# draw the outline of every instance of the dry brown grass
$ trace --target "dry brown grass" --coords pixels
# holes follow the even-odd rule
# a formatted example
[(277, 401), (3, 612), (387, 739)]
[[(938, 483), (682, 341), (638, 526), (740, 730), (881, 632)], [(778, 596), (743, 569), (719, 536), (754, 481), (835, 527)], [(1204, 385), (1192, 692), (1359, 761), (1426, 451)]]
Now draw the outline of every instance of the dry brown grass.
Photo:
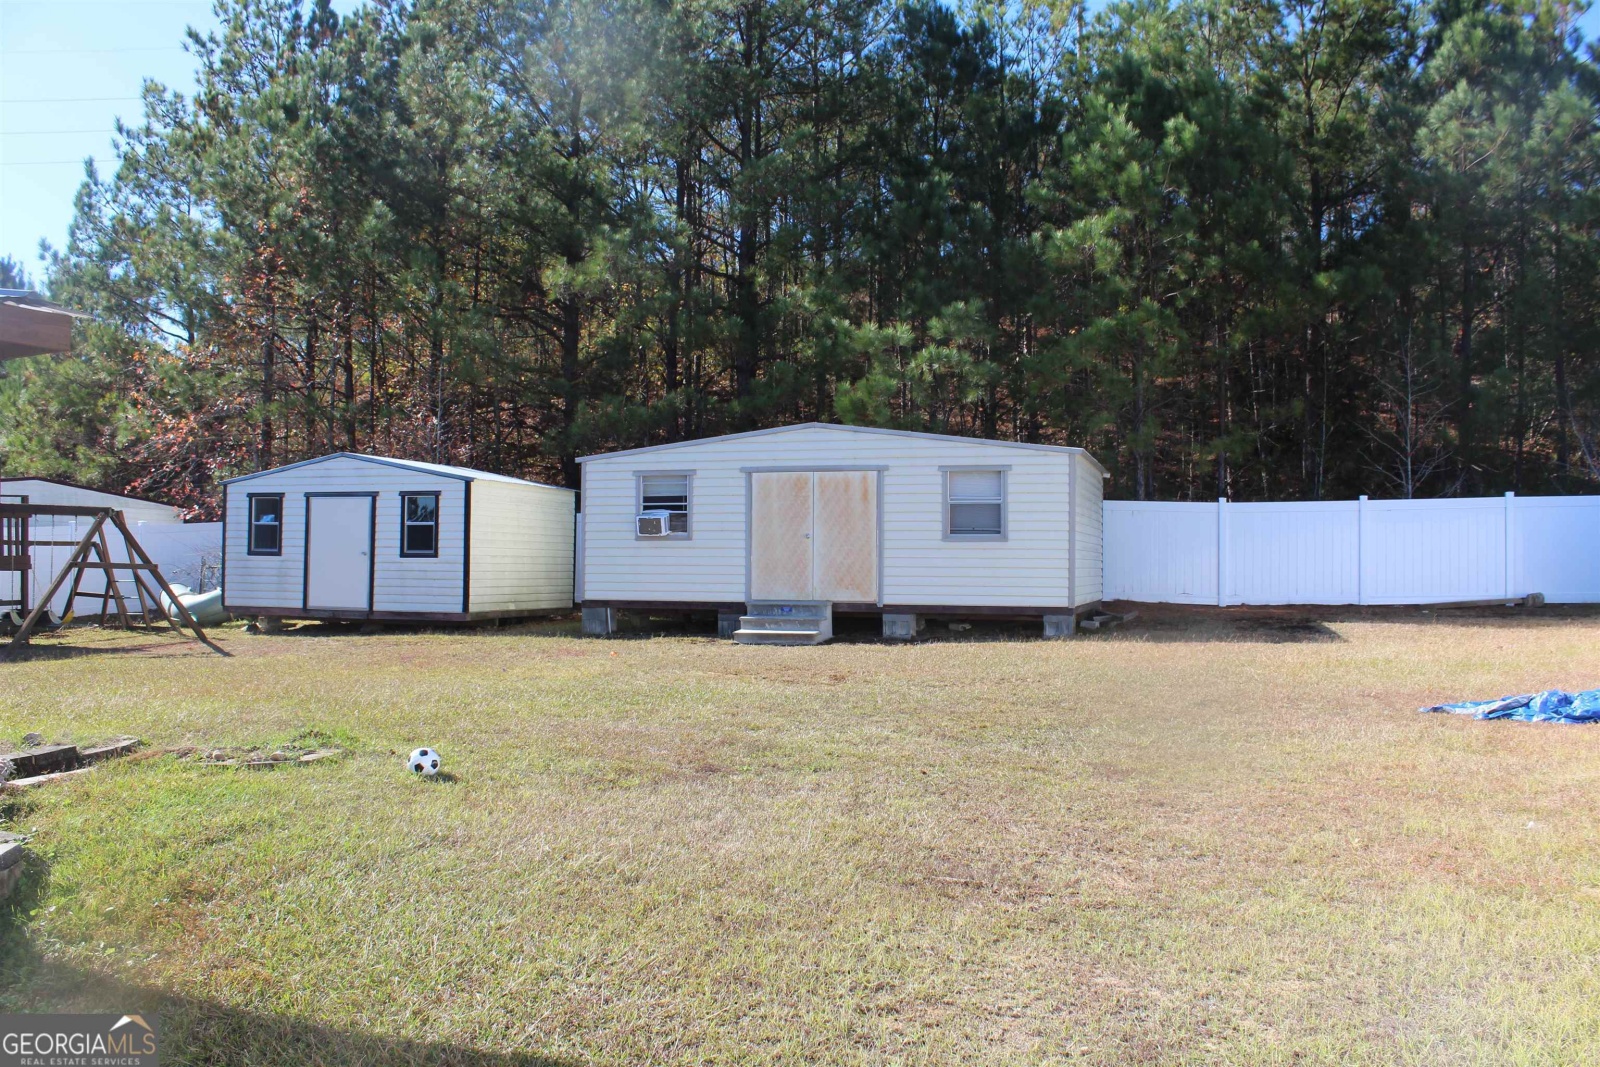
[[(1600, 780), (1600, 728), (1476, 722), (1415, 712), (1426, 701), (1600, 684), (1600, 617), (1458, 618), (1408, 613), (1379, 617), (1153, 618), (1121, 635), (1061, 642), (999, 639), (991, 629), (910, 646), (844, 642), (818, 648), (746, 648), (699, 637), (584, 641), (562, 626), (457, 634), (222, 636), (234, 659), (216, 659), (162, 640), (85, 632), (65, 639), (78, 652), (0, 666), (0, 735), (138, 733), (157, 745), (274, 745), (310, 728), (343, 740), (352, 754), (338, 763), (264, 773), (213, 770), (172, 758), (126, 761), (12, 810), (44, 859), (0, 970), (0, 1005), (160, 1007), (175, 1062), (746, 1063), (1574, 1063), (1600, 1060), (1600, 836), (1593, 817)], [(443, 750), (453, 783), (413, 781), (394, 755), (426, 742)]]

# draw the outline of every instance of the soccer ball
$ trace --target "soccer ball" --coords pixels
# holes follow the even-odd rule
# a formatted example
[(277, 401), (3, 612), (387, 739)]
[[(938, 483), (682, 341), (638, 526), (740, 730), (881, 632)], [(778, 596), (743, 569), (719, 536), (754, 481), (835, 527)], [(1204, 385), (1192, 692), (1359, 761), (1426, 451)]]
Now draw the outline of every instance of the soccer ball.
[(438, 773), (440, 766), (440, 755), (436, 750), (428, 748), (420, 748), (412, 752), (408, 760), (408, 765), (413, 772), (425, 776), (433, 776)]

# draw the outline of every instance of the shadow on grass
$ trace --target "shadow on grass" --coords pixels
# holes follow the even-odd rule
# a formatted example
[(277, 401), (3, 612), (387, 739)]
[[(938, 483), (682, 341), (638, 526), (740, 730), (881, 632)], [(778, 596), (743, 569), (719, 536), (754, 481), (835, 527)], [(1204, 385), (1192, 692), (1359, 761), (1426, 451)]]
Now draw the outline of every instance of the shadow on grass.
[(1500, 625), (1513, 628), (1556, 624), (1564, 621), (1600, 619), (1600, 608), (1595, 605), (1562, 605), (1533, 608), (1494, 606), (1453, 607), (1432, 605), (1338, 606), (1238, 606), (1224, 607), (1121, 602), (1106, 605), (1109, 612), (1137, 612), (1136, 620), (1111, 632), (1113, 638), (1123, 637), (1154, 642), (1198, 642), (1312, 643), (1345, 641), (1333, 626), (1350, 623), (1423, 626), (1450, 625)]
[[(1197, 616), (1185, 619), (1159, 619), (1147, 624), (1140, 618), (1126, 625), (1102, 632), (1081, 631), (1065, 642), (1133, 637), (1156, 642), (1228, 642), (1273, 643), (1338, 642), (1344, 639), (1320, 620), (1300, 617), (1227, 617), (1209, 618)], [(914, 640), (883, 638), (880, 617), (873, 615), (835, 615), (833, 644), (894, 646), (947, 643), (984, 643), (1001, 644), (1064, 639), (1045, 638), (1039, 618), (929, 616)], [(645, 623), (635, 623), (627, 629), (596, 640), (613, 641), (646, 641), (660, 638), (689, 637), (732, 642), (717, 637), (715, 619), (652, 617)]]
[(1251, 618), (1179, 624), (1157, 621), (1146, 622), (1139, 620), (1103, 635), (1093, 635), (1104, 639), (1133, 639), (1156, 643), (1265, 643), (1269, 644), (1304, 643), (1338, 643), (1346, 640), (1321, 619), (1292, 618)]
[(58, 661), (105, 655), (124, 656), (153, 653), (168, 654), (181, 651), (191, 646), (201, 652), (206, 652), (203, 646), (191, 638), (167, 634), (150, 634), (151, 641), (137, 645), (115, 644), (89, 646), (55, 643), (52, 639), (61, 635), (52, 634), (45, 638), (47, 643), (38, 643), (38, 638), (23, 646), (0, 645), (0, 663), (21, 663), (41, 661)]
[(314, 1020), (252, 1012), (209, 1000), (152, 989), (100, 971), (48, 959), (27, 935), (27, 920), (41, 905), (50, 872), (40, 858), (29, 856), (27, 872), (8, 900), (0, 903), (0, 1013), (76, 1012), (156, 1015), (159, 1019), (161, 1062), (174, 1065), (259, 1065), (304, 1064), (359, 1067), (571, 1067), (572, 1062), (534, 1054), (493, 1052), (442, 1042), (388, 1037), (329, 1025)]
[(438, 635), (461, 636), (571, 636), (577, 633), (577, 616), (559, 615), (519, 619), (453, 622), (388, 620), (374, 621), (342, 619), (286, 621), (281, 630), (270, 634), (251, 633), (241, 628), (234, 632), (247, 639), (259, 636), (302, 638)]

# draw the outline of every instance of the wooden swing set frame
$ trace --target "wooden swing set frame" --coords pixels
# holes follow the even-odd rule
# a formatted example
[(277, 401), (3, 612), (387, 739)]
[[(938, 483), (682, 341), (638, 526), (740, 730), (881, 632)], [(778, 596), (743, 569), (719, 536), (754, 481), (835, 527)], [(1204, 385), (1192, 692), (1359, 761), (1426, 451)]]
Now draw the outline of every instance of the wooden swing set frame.
[[(8, 646), (14, 650), (29, 643), (56, 595), (71, 577), (66, 607), (69, 616), (77, 598), (99, 599), (102, 624), (114, 614), (123, 629), (133, 629), (136, 615), (146, 628), (163, 623), (181, 635), (186, 628), (201, 643), (220, 655), (229, 655), (207, 636), (131, 532), (120, 511), (114, 508), (56, 505), (0, 504), (0, 570), (20, 573), (20, 597), (25, 619)], [(28, 578), (32, 568), (32, 549), (40, 547), (70, 547), (74, 549), (47, 589), (30, 608), (28, 604)], [(31, 535), (34, 518), (89, 518), (88, 531), (78, 541), (34, 540)], [(119, 571), (131, 572), (138, 604), (138, 613), (132, 612), (116, 576)], [(107, 535), (108, 525), (120, 534), (130, 559), (114, 560)], [(84, 576), (92, 570), (103, 574), (105, 587), (101, 592), (81, 592)]]

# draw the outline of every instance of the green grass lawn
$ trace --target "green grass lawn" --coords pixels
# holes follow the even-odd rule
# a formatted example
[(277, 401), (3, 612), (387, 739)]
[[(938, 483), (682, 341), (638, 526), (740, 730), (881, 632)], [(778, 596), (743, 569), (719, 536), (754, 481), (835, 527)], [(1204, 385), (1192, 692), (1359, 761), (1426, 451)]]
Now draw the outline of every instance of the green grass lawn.
[[(1116, 635), (1051, 642), (983, 627), (906, 647), (851, 640), (814, 648), (744, 647), (702, 636), (583, 640), (568, 626), (366, 636), (314, 627), (274, 637), (219, 631), (228, 660), (170, 638), (77, 631), (0, 670), (0, 738), (32, 731), (81, 742), (132, 732), (156, 749), (342, 744), (344, 759), (271, 771), (221, 769), (169, 754), (116, 761), (74, 781), (0, 798), (0, 827), (31, 833), (35, 861), (0, 930), (0, 1010), (155, 1011), (163, 1021), (165, 1063), (755, 1064), (759, 1063), (1568, 1064), (1600, 1060), (1600, 728), (1470, 721), (1415, 712), (1426, 701), (1600, 684), (1600, 616), (1575, 612), (1503, 619), (1410, 613), (1310, 622), (1154, 618)], [(423, 743), (440, 748), (452, 781), (411, 778), (401, 757)]]

